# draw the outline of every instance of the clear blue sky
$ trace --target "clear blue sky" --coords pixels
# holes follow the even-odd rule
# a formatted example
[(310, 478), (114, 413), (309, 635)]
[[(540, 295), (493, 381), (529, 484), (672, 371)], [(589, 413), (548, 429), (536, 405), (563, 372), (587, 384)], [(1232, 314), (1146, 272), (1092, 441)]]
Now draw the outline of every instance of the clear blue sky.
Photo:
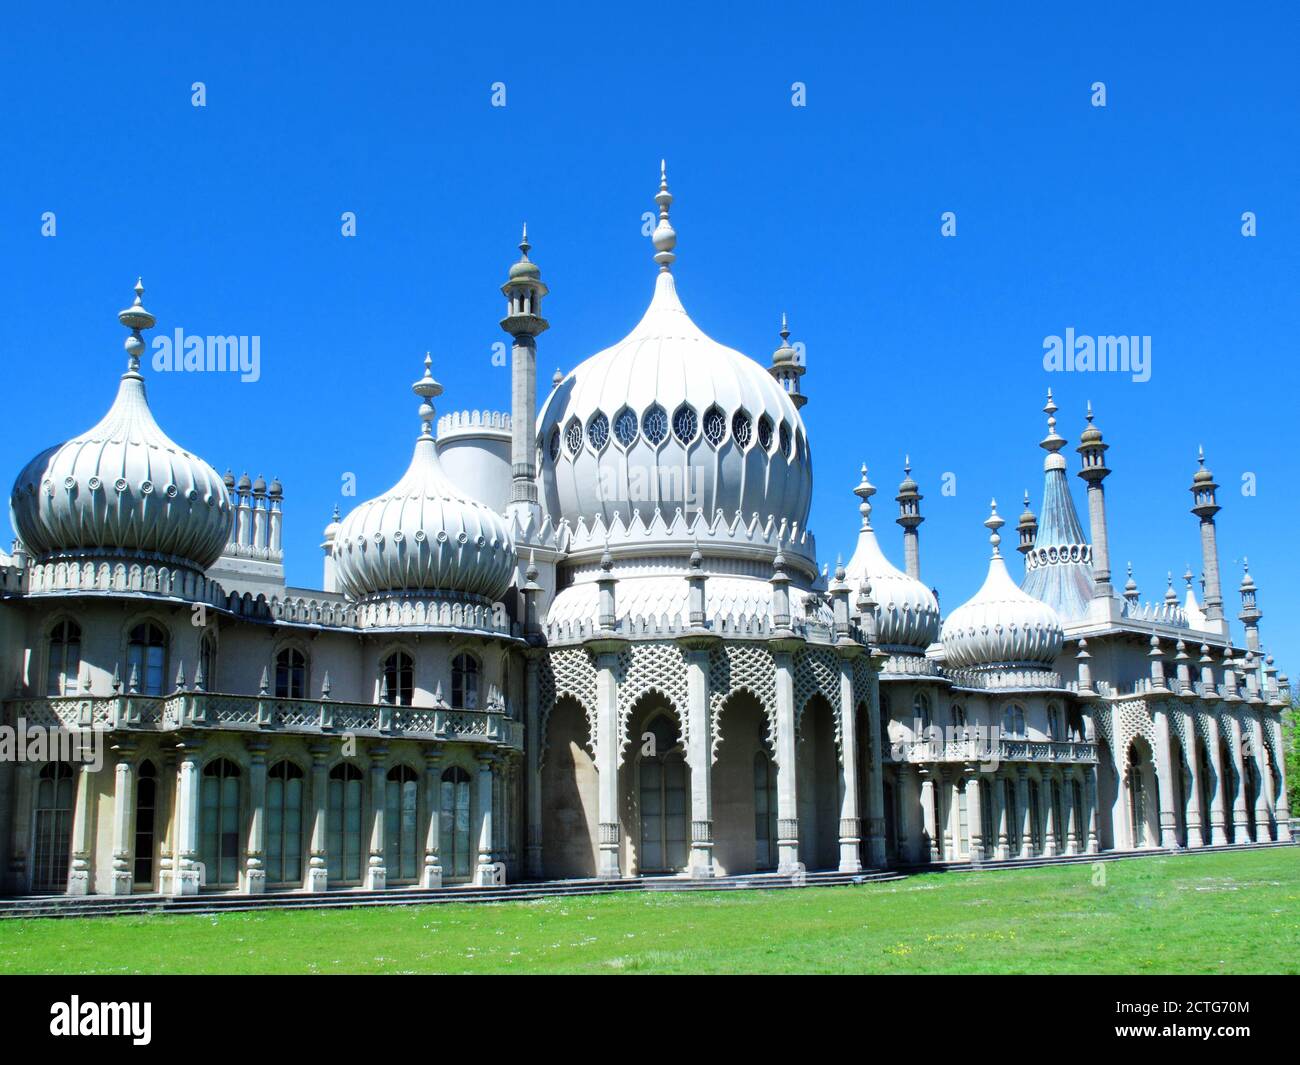
[[(923, 489), (922, 570), (951, 610), (983, 581), (988, 497), (1014, 521), (1024, 488), (1040, 498), (1044, 388), (1055, 387), (1071, 460), (1088, 398), (1111, 445), (1111, 538), (1117, 571), (1131, 558), (1145, 598), (1161, 596), (1167, 570), (1201, 569), (1188, 489), (1199, 442), (1221, 482), (1220, 542), (1232, 616), (1243, 553), (1260, 584), (1264, 643), (1294, 673), (1300, 633), (1295, 557), (1297, 277), (1300, 29), (1294, 5), (965, 4), (785, 5), (498, 6), (474, 18), (442, 6), (224, 5), (210, 16), (150, 3), (9, 12), (0, 57), (7, 134), (0, 144), (7, 390), (0, 462), (6, 485), (36, 450), (93, 424), (110, 401), (124, 363), (118, 311), (141, 273), (161, 330), (261, 336), (262, 378), (253, 385), (211, 375), (148, 375), (152, 407), (170, 435), (218, 467), (283, 479), (290, 582), (319, 584), (321, 534), (345, 471), (356, 472), (362, 499), (389, 486), (404, 468), (417, 426), (410, 388), (427, 348), (446, 390), (439, 409), (507, 406), (508, 372), (490, 365), (503, 303), (499, 290), (525, 218), (551, 294), (539, 355), (543, 381), (625, 334), (649, 300), (654, 268), (640, 226), (666, 155), (675, 199), (679, 289), (694, 318), (710, 335), (767, 362), (783, 309), (808, 352), (807, 393), (817, 487), (812, 522), (825, 561), (852, 549), (857, 464), (868, 461), (886, 520), (907, 450)], [(1042, 339), (1065, 332), (1152, 336), (1153, 378), (1044, 372)], [(900, 530), (884, 520), (884, 540), (901, 564)], [(357, 212), (358, 237), (340, 237), (341, 212)], [(940, 237), (941, 212), (957, 213), (958, 236)], [(1240, 235), (1242, 211), (1257, 212), (1258, 237)], [(792, 82), (807, 84), (807, 107), (791, 107)], [(206, 83), (207, 107), (191, 107), (192, 82)], [(1092, 82), (1106, 83), (1107, 107), (1091, 107)], [(495, 81), (506, 83), (507, 107), (489, 106)], [(940, 496), (942, 472), (956, 474), (957, 496)], [(57, 237), (40, 235), (45, 211), (56, 212)], [(1257, 475), (1258, 495), (1241, 495), (1243, 472)]]

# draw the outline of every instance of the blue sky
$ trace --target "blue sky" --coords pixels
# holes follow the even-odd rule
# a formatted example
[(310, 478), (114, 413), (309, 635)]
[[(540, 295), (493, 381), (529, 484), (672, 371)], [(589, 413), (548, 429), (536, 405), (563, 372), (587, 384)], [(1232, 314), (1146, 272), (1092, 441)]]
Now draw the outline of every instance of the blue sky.
[[(551, 5), (470, 15), (423, 4), (369, 9), (228, 4), (210, 16), (146, 4), (11, 12), (0, 56), (8, 134), (0, 145), (0, 205), (9, 382), (0, 466), (10, 480), (35, 451), (94, 423), (110, 401), (124, 362), (117, 313), (141, 273), (161, 330), (261, 336), (262, 379), (149, 373), (151, 404), (168, 433), (218, 467), (283, 479), (290, 582), (318, 585), (320, 532), (350, 470), (362, 499), (391, 485), (404, 467), (418, 426), (410, 386), (428, 349), (446, 390), (440, 410), (508, 405), (508, 371), (491, 366), (504, 277), (525, 218), (551, 294), (539, 355), (543, 381), (624, 335), (649, 301), (654, 269), (640, 226), (666, 156), (673, 190), (679, 290), (694, 319), (714, 337), (767, 362), (783, 309), (806, 348), (816, 486), (812, 523), (825, 561), (852, 550), (858, 463), (868, 461), (886, 519), (908, 450), (925, 494), (921, 566), (951, 610), (983, 581), (989, 496), (1015, 521), (1023, 489), (1040, 498), (1044, 389), (1054, 387), (1071, 458), (1089, 398), (1112, 449), (1108, 486), (1115, 570), (1131, 559), (1144, 597), (1160, 598), (1168, 570), (1201, 569), (1188, 488), (1201, 442), (1221, 483), (1220, 542), (1232, 616), (1243, 554), (1260, 584), (1264, 642), (1286, 670), (1300, 642), (1294, 527), (1300, 515), (1295, 478), (1299, 113), (1295, 70), (1300, 21), (1291, 5), (970, 4), (846, 5)], [(1065, 332), (1151, 336), (1152, 378), (1043, 371), (1043, 338)], [(882, 520), (886, 545), (901, 564), (900, 530)], [(357, 212), (357, 237), (340, 236), (341, 212)], [(940, 236), (942, 212), (957, 213), (957, 237)], [(1256, 212), (1258, 236), (1241, 236), (1242, 212)], [(491, 84), (505, 82), (507, 107), (491, 107)], [(206, 83), (207, 107), (191, 106), (192, 82)], [(1091, 106), (1093, 82), (1106, 83), (1107, 107)], [(791, 106), (793, 82), (805, 83), (807, 107)], [(40, 234), (45, 211), (56, 213), (57, 236)], [(940, 495), (942, 473), (956, 475), (956, 496)], [(1257, 495), (1241, 494), (1243, 473), (1255, 474)]]

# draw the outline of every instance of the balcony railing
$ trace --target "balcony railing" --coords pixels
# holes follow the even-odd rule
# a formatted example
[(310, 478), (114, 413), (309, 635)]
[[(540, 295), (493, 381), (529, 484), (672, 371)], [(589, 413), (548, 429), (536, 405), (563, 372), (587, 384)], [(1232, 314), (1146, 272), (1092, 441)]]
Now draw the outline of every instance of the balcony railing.
[(886, 761), (916, 763), (1006, 762), (1028, 762), (1038, 764), (1094, 764), (1097, 759), (1096, 744), (1091, 742), (1046, 741), (1000, 738), (995, 742), (985, 738), (973, 737), (968, 739), (909, 740), (891, 744), (886, 749)]
[(23, 719), (29, 725), (69, 729), (101, 728), (155, 732), (210, 728), (258, 732), (321, 735), (355, 734), (363, 736), (482, 743), (523, 750), (523, 724), (497, 711), (302, 700), (200, 692), (179, 692), (159, 697), (130, 694), (102, 697), (15, 698), (5, 702), (6, 720), (11, 724)]

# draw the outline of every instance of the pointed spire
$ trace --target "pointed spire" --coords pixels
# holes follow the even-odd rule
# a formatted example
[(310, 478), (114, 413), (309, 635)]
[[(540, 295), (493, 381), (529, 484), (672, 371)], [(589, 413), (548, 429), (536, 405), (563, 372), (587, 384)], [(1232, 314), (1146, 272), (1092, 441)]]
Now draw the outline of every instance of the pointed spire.
[(864, 462), (861, 466), (861, 481), (854, 489), (854, 494), (860, 498), (859, 510), (862, 515), (862, 529), (870, 529), (870, 515), (872, 508), (870, 497), (875, 494), (877, 488), (869, 482), (867, 467)]
[(330, 697), (331, 687), (329, 672), (327, 670), (324, 675), (321, 686), (321, 696), (322, 700), (328, 701)]
[(527, 234), (527, 224), (526, 221), (522, 224), (522, 235), (519, 247), (522, 257), (522, 261), (528, 261), (528, 253), (531, 248)]
[(186, 687), (186, 679), (183, 662), (179, 662), (175, 679), (175, 691), (184, 691)]
[(431, 401), (442, 393), (443, 388), (431, 375), (431, 354), (426, 352), (423, 377), (412, 385), (412, 391), (422, 399), (418, 414), (423, 426), (420, 439), (433, 439), (432, 424), (436, 412)]
[(139, 377), (139, 363), (146, 346), (141, 334), (141, 330), (153, 328), (156, 323), (155, 317), (143, 307), (142, 300), (144, 290), (142, 279), (138, 278), (134, 287), (135, 297), (131, 306), (119, 312), (118, 317), (121, 324), (132, 331), (130, 336), (126, 339), (124, 346), (128, 356), (128, 367), (126, 376)]
[(659, 221), (651, 237), (656, 251), (653, 259), (659, 264), (661, 272), (670, 272), (671, 265), (675, 259), (676, 234), (669, 220), (669, 208), (673, 199), (672, 195), (669, 191), (666, 175), (666, 161), (661, 159), (661, 179), (659, 189), (655, 197), (655, 201), (659, 208)]
[(1133, 569), (1131, 561), (1127, 563), (1127, 579), (1124, 592), (1125, 598), (1131, 606), (1137, 606), (1139, 601), (1139, 593), (1138, 586), (1133, 576)]
[(991, 530), (989, 541), (993, 549), (992, 558), (1000, 558), (1000, 548), (1001, 538), (998, 530), (1006, 523), (998, 514), (996, 499), (992, 499), (990, 505), (990, 516), (983, 524)]
[(1173, 580), (1172, 571), (1168, 571), (1167, 582), (1167, 587), (1165, 595), (1165, 602), (1168, 607), (1172, 608), (1178, 606), (1178, 596), (1173, 586)]
[(1050, 387), (1047, 391), (1047, 400), (1043, 410), (1048, 416), (1048, 433), (1040, 443), (1040, 447), (1047, 451), (1048, 455), (1044, 463), (1044, 470), (1058, 469), (1063, 470), (1067, 467), (1064, 458), (1058, 454), (1068, 442), (1057, 433), (1055, 415), (1058, 409), (1053, 397)]
[(264, 697), (270, 695), (270, 686), (269, 667), (264, 666), (260, 677), (258, 695)]
[(139, 690), (139, 675), (138, 666), (133, 662), (127, 685), (128, 694), (137, 694)]

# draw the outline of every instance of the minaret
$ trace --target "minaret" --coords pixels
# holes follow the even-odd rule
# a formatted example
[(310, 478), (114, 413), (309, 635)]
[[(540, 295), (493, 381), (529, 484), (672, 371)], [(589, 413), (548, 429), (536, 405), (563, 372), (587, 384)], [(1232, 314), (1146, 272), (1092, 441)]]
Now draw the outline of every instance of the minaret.
[(1093, 599), (1101, 605), (1093, 608), (1096, 620), (1104, 620), (1110, 616), (1113, 603), (1104, 489), (1103, 483), (1110, 471), (1106, 465), (1105, 456), (1109, 446), (1104, 442), (1102, 432), (1093, 423), (1094, 414), (1089, 401), (1086, 414), (1087, 426), (1081, 435), (1077, 451), (1081, 457), (1082, 467), (1077, 475), (1086, 482), (1090, 525), (1093, 589)]
[(322, 591), (336, 593), (341, 591), (337, 577), (336, 564), (333, 553), (336, 538), (340, 525), (340, 508), (335, 504), (331, 521), (325, 528), (323, 532), (323, 540), (320, 546), (324, 554)]
[(1201, 447), (1198, 451), (1199, 467), (1194, 475), (1190, 489), (1194, 498), (1194, 505), (1190, 511), (1200, 519), (1203, 566), (1205, 577), (1204, 610), (1208, 628), (1227, 636), (1228, 627), (1224, 616), (1220, 580), (1216, 530), (1214, 518), (1220, 509), (1216, 501), (1217, 485), (1210, 470), (1205, 466), (1204, 451)]
[(527, 257), (530, 247), (525, 223), (520, 244), (521, 259), (510, 268), (508, 278), (501, 290), (507, 298), (507, 315), (500, 322), (501, 328), (513, 337), (512, 358), (512, 483), (510, 509), (523, 523), (540, 517), (536, 476), (534, 435), (536, 416), (536, 336), (548, 328), (548, 322), (541, 316), (542, 299), (549, 291), (541, 279), (540, 269)]
[(1017, 549), (1022, 555), (1026, 555), (1034, 549), (1037, 532), (1037, 519), (1030, 506), (1030, 497), (1027, 489), (1024, 494), (1024, 510), (1016, 526), (1020, 537), (1020, 542)]
[(1239, 587), (1242, 603), (1242, 610), (1239, 617), (1245, 628), (1247, 649), (1252, 652), (1259, 652), (1259, 623), (1263, 613), (1258, 609), (1256, 599), (1256, 586), (1249, 572), (1247, 559), (1243, 558), (1243, 578)]
[(896, 497), (899, 507), (899, 516), (896, 521), (904, 529), (905, 568), (908, 575), (914, 579), (920, 580), (919, 557), (919, 525), (926, 519), (920, 514), (919, 504), (923, 497), (919, 492), (917, 482), (911, 478), (910, 456), (905, 456), (905, 477), (899, 486), (899, 493)]
[(797, 350), (789, 344), (790, 333), (785, 313), (783, 313), (780, 334), (782, 341), (781, 346), (772, 354), (772, 364), (769, 371), (787, 393), (797, 409), (803, 407), (807, 401), (807, 397), (800, 392), (800, 379), (807, 368), (800, 363)]

